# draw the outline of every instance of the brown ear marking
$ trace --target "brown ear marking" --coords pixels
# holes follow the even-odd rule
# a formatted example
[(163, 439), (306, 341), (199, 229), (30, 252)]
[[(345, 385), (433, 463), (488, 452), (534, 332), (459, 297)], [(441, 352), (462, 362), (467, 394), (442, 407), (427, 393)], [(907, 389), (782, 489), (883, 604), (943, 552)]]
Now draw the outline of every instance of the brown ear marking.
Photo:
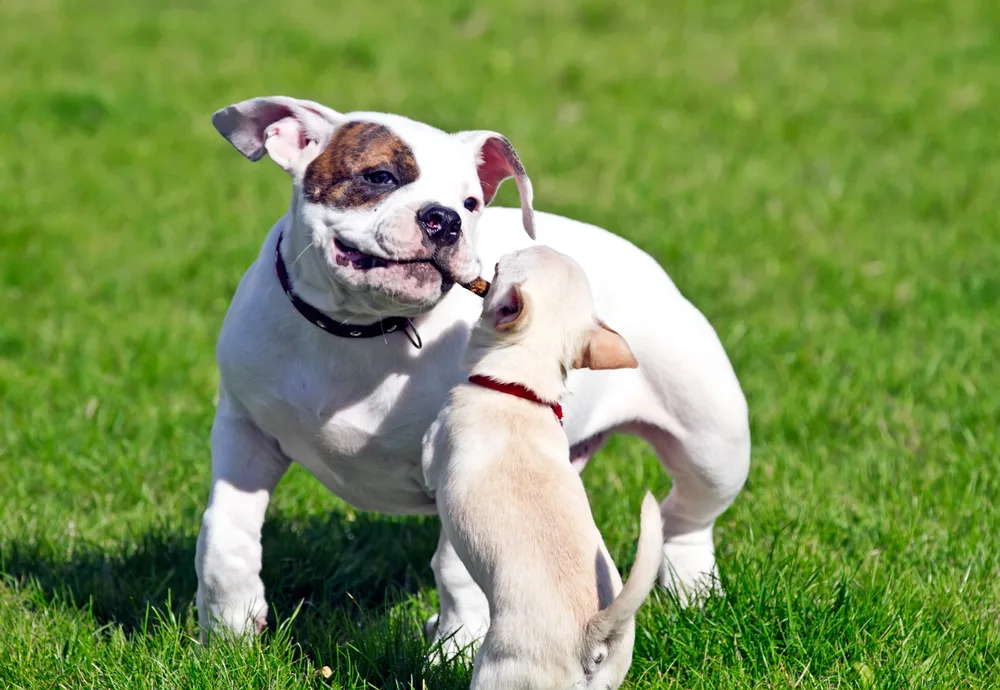
[(624, 338), (599, 320), (596, 326), (590, 329), (587, 335), (582, 349), (574, 363), (574, 368), (580, 369), (603, 370), (638, 368), (638, 362)]
[[(417, 180), (420, 172), (412, 151), (404, 141), (385, 126), (374, 122), (352, 121), (339, 127), (322, 153), (309, 164), (303, 179), (304, 194), (309, 201), (328, 205), (337, 208), (355, 208), (372, 206), (398, 188)], [(361, 175), (383, 169), (396, 177), (398, 185), (379, 187), (366, 182)]]
[(597, 323), (600, 328), (613, 334), (618, 335), (618, 332), (611, 328), (601, 319), (597, 319)]

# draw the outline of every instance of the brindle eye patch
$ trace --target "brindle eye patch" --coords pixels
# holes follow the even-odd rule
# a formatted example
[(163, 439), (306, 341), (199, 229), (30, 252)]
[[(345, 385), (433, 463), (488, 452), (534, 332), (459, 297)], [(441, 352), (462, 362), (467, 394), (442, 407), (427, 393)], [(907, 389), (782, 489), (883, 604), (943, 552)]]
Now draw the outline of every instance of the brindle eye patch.
[(403, 140), (385, 126), (372, 122), (354, 121), (346, 123), (337, 129), (326, 148), (307, 168), (303, 181), (304, 194), (309, 201), (328, 205), (337, 208), (360, 208), (373, 206), (397, 189), (413, 182), (419, 177), (420, 172), (412, 150)]

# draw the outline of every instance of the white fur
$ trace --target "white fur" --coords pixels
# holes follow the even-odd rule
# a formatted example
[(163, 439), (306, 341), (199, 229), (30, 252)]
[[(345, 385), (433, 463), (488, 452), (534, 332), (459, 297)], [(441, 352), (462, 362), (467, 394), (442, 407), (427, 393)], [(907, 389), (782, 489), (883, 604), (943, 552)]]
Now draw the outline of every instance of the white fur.
[[(465, 279), (494, 264), (501, 255), (532, 244), (524, 230), (525, 209), (490, 208), (469, 213), (460, 204), (470, 188), (476, 193), (475, 149), (443, 132), (399, 116), (376, 114), (338, 115), (324, 108), (325, 125), (312, 114), (306, 126), (310, 133), (358, 117), (378, 118), (412, 146), (422, 171), (419, 190), (403, 188), (377, 211), (336, 212), (305, 201), (295, 172), (289, 211), (275, 224), (233, 298), (219, 337), (220, 399), (212, 434), (212, 485), (197, 551), (199, 617), (204, 629), (253, 630), (268, 612), (260, 575), (260, 532), (268, 498), (291, 460), (300, 463), (335, 494), (359, 508), (397, 514), (432, 514), (436, 506), (425, 488), (420, 465), (421, 439), (452, 387), (466, 377), (460, 358), (483, 302), (459, 287), (442, 296), (438, 286), (408, 289), (394, 272), (384, 283), (360, 280), (332, 266), (330, 244), (335, 233), (363, 251), (375, 251), (396, 236), (407, 247), (413, 223), (399, 221), (388, 234), (383, 228), (394, 210), (419, 198), (447, 204), (464, 218), (463, 245), (450, 268)], [(675, 482), (661, 506), (665, 530), (660, 582), (691, 601), (713, 586), (716, 571), (711, 526), (742, 489), (748, 469), (750, 443), (746, 402), (727, 357), (709, 322), (680, 293), (656, 262), (629, 242), (599, 228), (544, 212), (533, 217), (537, 241), (572, 256), (589, 275), (598, 313), (628, 340), (641, 368), (625, 372), (572, 371), (567, 382), (565, 430), (571, 446), (616, 428), (638, 434), (649, 440)], [(432, 565), (440, 592), (441, 612), (428, 628), (453, 649), (477, 639), (488, 616), (485, 602), (443, 538)], [(370, 340), (344, 340), (322, 331), (293, 310), (275, 278), (274, 250), (284, 231), (283, 253), (297, 293), (340, 321), (395, 314), (412, 316), (425, 346), (417, 351), (401, 333)], [(256, 140), (251, 137), (237, 147), (252, 159)]]

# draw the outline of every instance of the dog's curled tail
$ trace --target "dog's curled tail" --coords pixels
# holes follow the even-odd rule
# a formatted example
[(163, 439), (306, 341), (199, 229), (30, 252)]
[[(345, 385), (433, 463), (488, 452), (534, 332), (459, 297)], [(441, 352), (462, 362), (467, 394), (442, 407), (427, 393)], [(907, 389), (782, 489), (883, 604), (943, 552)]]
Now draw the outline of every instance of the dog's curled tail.
[(593, 649), (608, 642), (608, 640), (621, 634), (623, 627), (631, 621), (655, 585), (662, 559), (662, 519), (658, 503), (651, 493), (647, 492), (642, 502), (640, 518), (640, 532), (635, 562), (621, 591), (607, 607), (599, 612), (588, 622), (586, 636), (589, 648)]

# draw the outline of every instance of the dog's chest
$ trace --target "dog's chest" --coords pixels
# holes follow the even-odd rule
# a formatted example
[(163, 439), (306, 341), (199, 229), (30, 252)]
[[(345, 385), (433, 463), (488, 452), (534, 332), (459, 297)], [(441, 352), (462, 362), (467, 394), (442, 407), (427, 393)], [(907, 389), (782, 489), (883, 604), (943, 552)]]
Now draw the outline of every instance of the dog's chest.
[(456, 356), (430, 366), (398, 367), (396, 372), (377, 372), (375, 368), (338, 366), (327, 368), (303, 365), (303, 360), (289, 359), (266, 385), (239, 391), (257, 424), (274, 437), (288, 457), (301, 465), (335, 493), (360, 508), (393, 513), (433, 512), (434, 503), (425, 490), (420, 460), (422, 438), (446, 398), (448, 390), (462, 375)]
[(434, 412), (443, 402), (445, 390), (438, 391), (419, 378), (403, 375), (391, 375), (361, 396), (337, 396), (324, 404), (318, 417), (321, 425), (316, 431), (320, 447), (332, 456), (388, 465), (396, 463), (409, 464), (418, 463), (422, 436), (433, 419)]
[(359, 508), (391, 513), (433, 513), (435, 504), (425, 489), (420, 460), (423, 435), (439, 411), (451, 387), (464, 377), (460, 362), (474, 313), (443, 309), (420, 322), (423, 349), (414, 349), (402, 334), (385, 340), (344, 341), (319, 330), (288, 308), (286, 295), (272, 291), (273, 276), (269, 273), (258, 280), (265, 290), (240, 289), (225, 323), (218, 348), (220, 373), (227, 396), (264, 432), (276, 441), (286, 457), (303, 466), (330, 490)]

